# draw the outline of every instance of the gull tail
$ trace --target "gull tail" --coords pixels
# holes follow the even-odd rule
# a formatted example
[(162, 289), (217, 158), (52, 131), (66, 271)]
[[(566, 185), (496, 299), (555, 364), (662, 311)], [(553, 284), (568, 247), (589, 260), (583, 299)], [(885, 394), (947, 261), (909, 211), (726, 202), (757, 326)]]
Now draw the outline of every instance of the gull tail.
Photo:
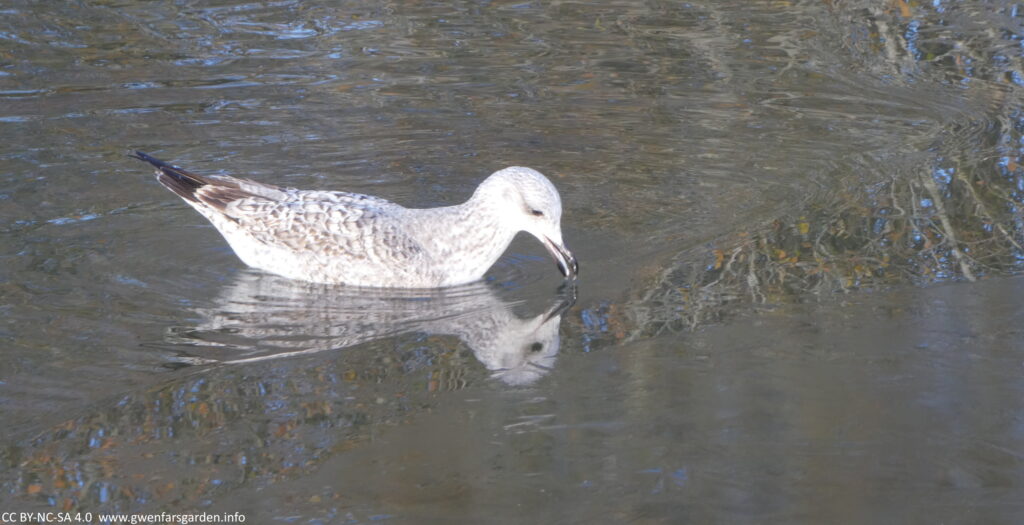
[(196, 194), (197, 190), (211, 183), (208, 179), (184, 170), (140, 151), (136, 151), (130, 157), (145, 161), (157, 168), (157, 180), (163, 185), (187, 201), (196, 202), (200, 201)]

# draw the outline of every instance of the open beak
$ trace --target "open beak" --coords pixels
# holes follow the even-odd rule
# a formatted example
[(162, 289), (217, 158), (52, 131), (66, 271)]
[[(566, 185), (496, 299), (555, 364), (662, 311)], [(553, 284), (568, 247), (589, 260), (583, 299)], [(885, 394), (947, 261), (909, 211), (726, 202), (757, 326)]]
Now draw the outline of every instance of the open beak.
[(564, 246), (551, 240), (551, 239), (545, 236), (543, 239), (543, 243), (553, 258), (554, 258), (559, 270), (565, 278), (575, 280), (578, 274), (578, 265), (577, 261), (570, 251)]

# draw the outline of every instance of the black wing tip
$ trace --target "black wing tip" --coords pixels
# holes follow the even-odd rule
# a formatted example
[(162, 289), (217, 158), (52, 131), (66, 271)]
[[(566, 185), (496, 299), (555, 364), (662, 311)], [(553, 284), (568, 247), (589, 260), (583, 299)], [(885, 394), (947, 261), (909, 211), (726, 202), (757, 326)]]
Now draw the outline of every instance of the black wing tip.
[(164, 186), (188, 201), (198, 201), (195, 195), (196, 190), (207, 184), (206, 180), (139, 150), (135, 150), (129, 157), (147, 162), (157, 168), (157, 180)]
[(133, 158), (147, 162), (158, 168), (175, 168), (168, 163), (139, 150), (135, 150), (134, 152), (127, 155), (128, 157)]

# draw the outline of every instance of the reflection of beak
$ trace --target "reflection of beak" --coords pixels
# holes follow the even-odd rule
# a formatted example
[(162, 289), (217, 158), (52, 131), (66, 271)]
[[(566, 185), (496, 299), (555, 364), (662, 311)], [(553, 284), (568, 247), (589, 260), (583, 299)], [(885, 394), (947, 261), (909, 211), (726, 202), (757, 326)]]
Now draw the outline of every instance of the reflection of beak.
[(578, 273), (578, 265), (577, 261), (570, 251), (564, 246), (553, 241), (549, 238), (545, 236), (542, 240), (544, 245), (555, 260), (559, 270), (566, 278), (575, 280)]
[(571, 308), (575, 303), (577, 299), (576, 283), (565, 283), (559, 288), (558, 293), (561, 298), (560, 302), (553, 307), (545, 316), (542, 324), (546, 323), (556, 316), (560, 316)]

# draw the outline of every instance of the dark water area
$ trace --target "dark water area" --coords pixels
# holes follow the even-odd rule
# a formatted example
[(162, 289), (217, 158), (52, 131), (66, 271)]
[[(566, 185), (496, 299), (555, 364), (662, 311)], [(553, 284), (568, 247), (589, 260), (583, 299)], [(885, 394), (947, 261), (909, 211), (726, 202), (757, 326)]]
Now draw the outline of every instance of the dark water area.
[[(1019, 523), (1024, 517), (1024, 301), (1024, 201), (1024, 7), (1008, 2), (807, 1), (791, 2), (142, 2), (6, 3), (0, 6), (0, 458), (0, 512), (246, 513), (248, 523), (934, 523)], [(521, 236), (481, 283), (447, 290), (382, 292), (294, 283), (245, 268), (207, 221), (153, 181), (148, 167), (125, 156), (135, 148), (201, 173), (226, 174), (295, 187), (354, 191), (421, 208), (462, 202), (485, 176), (508, 165), (528, 165), (548, 175), (562, 194), (564, 237), (581, 262), (577, 288), (565, 287), (538, 242)]]

